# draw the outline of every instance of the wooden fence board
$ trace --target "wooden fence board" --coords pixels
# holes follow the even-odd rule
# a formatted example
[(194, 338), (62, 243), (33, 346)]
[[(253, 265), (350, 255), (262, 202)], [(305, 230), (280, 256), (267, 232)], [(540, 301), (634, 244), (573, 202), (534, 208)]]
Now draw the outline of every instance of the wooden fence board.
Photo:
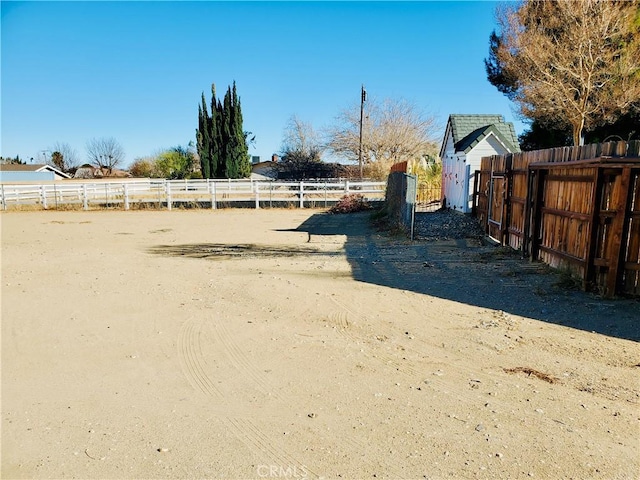
[(623, 245), (625, 252), (623, 256), (622, 280), (622, 293), (633, 295), (640, 295), (640, 170), (633, 170), (631, 174), (628, 204), (626, 219), (627, 222)]
[(483, 158), (477, 177), (478, 188), (474, 204), (476, 214), (489, 235), (506, 245), (519, 249), (534, 260), (541, 260), (555, 267), (567, 267), (582, 278), (585, 288), (594, 286), (607, 296), (617, 293), (640, 295), (640, 172), (640, 141), (588, 145), (580, 147), (566, 147)]

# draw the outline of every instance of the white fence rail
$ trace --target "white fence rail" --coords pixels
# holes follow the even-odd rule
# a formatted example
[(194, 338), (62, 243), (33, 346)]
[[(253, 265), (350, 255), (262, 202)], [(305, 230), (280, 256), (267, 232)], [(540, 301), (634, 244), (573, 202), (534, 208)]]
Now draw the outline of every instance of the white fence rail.
[(368, 200), (384, 200), (386, 182), (326, 181), (301, 181), (295, 182), (236, 180), (171, 180), (145, 179), (145, 180), (66, 182), (55, 182), (44, 184), (0, 184), (0, 208), (6, 210), (13, 206), (39, 206), (44, 209), (71, 206), (80, 206), (86, 210), (95, 207), (103, 208), (120, 206), (127, 211), (134, 204), (146, 204), (171, 209), (179, 204), (206, 205), (213, 209), (229, 205), (234, 202), (243, 202), (259, 208), (263, 206), (273, 206), (294, 204), (302, 208), (306, 206), (326, 206), (337, 201), (346, 194), (353, 193), (361, 194)]

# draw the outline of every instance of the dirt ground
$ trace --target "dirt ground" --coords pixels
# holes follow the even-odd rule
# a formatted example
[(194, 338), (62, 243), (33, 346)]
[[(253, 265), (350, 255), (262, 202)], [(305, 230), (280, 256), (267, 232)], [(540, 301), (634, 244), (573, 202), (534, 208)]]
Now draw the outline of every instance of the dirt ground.
[(411, 242), (371, 230), (367, 214), (329, 215), (317, 210), (261, 210), (175, 211), (11, 212), (0, 215), (2, 238), (2, 397), (2, 478), (225, 478), (370, 478), (423, 479), (455, 478), (632, 479), (640, 472), (640, 301), (606, 300), (557, 286), (559, 277), (506, 251), (471, 239)]

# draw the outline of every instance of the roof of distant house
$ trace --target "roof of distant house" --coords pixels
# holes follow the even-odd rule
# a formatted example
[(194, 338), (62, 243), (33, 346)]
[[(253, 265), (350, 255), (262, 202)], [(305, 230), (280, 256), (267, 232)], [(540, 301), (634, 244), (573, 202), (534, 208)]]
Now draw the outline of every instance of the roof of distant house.
[(37, 172), (50, 171), (64, 178), (72, 178), (67, 174), (53, 166), (45, 164), (0, 164), (0, 171), (12, 171), (33, 172)]

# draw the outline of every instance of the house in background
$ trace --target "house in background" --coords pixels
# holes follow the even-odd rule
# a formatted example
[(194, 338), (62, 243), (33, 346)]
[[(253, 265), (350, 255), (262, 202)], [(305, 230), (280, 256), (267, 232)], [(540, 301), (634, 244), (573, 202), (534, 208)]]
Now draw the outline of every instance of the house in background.
[(259, 156), (252, 157), (252, 170), (250, 178), (254, 180), (265, 181), (276, 180), (278, 177), (277, 165), (279, 158), (275, 153), (270, 161), (261, 161)]
[(126, 171), (113, 168), (110, 173), (107, 168), (102, 168), (89, 164), (84, 164), (77, 168), (73, 178), (78, 179), (97, 179), (122, 178), (131, 177), (130, 173)]
[(481, 157), (519, 152), (520, 149), (513, 124), (505, 121), (503, 115), (463, 114), (451, 114), (448, 120), (440, 152), (440, 156), (442, 163), (442, 195), (446, 200), (447, 207), (465, 213), (470, 213), (472, 206), (472, 199), (474, 187), (474, 172), (480, 169)]
[(71, 178), (70, 176), (53, 166), (44, 164), (0, 164), (0, 182), (8, 183), (11, 182), (37, 182), (61, 180)]

